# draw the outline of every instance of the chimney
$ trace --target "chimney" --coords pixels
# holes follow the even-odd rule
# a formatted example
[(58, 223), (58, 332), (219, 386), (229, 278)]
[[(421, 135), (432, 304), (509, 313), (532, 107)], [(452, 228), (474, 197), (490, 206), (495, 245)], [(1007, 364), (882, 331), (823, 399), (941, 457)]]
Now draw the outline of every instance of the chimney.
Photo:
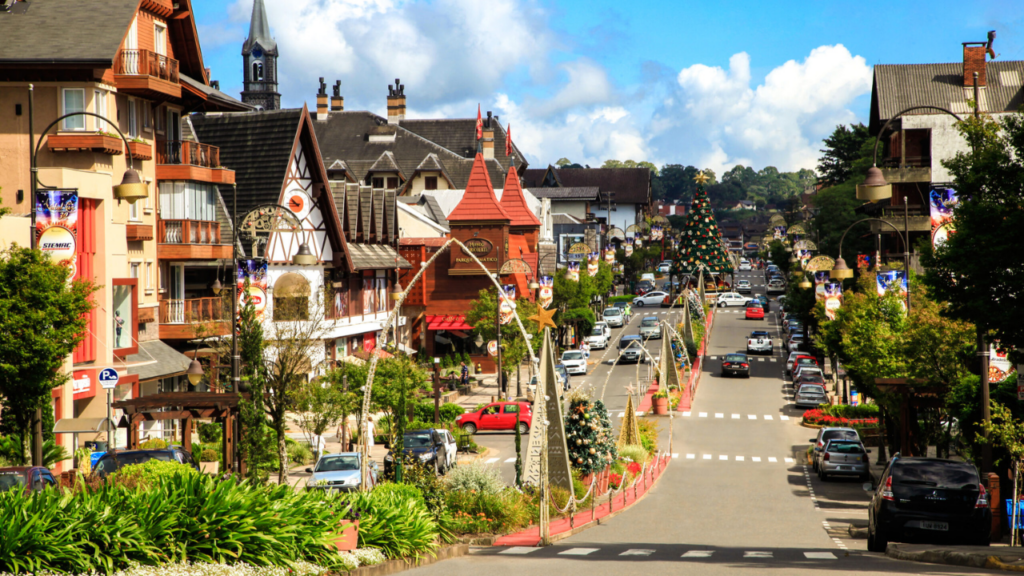
[(220, 90), (220, 87), (219, 80), (211, 80), (210, 83), (210, 87), (214, 89), (215, 90)]
[(405, 118), (406, 108), (406, 99), (404, 93), (404, 85), (400, 84), (400, 79), (396, 78), (394, 85), (389, 85), (389, 92), (387, 102), (388, 124), (397, 124)]
[(317, 119), (325, 121), (328, 113), (328, 96), (326, 90), (326, 85), (323, 77), (319, 77), (319, 90), (317, 94)]
[(344, 110), (344, 99), (340, 92), (341, 81), (336, 79), (336, 83), (333, 87), (333, 94), (330, 101), (330, 110), (333, 112), (339, 112)]
[(494, 158), (494, 121), (492, 117), (492, 112), (488, 110), (486, 117), (483, 122), (482, 139), (482, 153), (485, 160)]
[(982, 87), (986, 86), (986, 62), (987, 42), (963, 42), (963, 85), (971, 88), (974, 84), (974, 73), (978, 72), (978, 86)]

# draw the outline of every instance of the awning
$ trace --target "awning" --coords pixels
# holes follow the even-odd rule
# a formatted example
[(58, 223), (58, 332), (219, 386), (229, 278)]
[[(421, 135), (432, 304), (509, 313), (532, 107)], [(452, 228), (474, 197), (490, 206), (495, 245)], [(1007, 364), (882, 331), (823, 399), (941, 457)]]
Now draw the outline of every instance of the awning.
[[(106, 431), (108, 419), (104, 418), (65, 418), (55, 422), (54, 431), (55, 434), (68, 433), (96, 433)], [(117, 429), (117, 424), (113, 419), (109, 419), (111, 429)]]
[(427, 329), (435, 331), (442, 330), (457, 330), (470, 331), (474, 328), (465, 323), (465, 315), (426, 315), (427, 325)]
[(139, 343), (139, 353), (128, 356), (125, 360), (127, 365), (127, 373), (138, 375), (140, 382), (148, 381), (182, 374), (186, 372), (191, 362), (191, 359), (160, 340), (152, 340)]
[(392, 269), (396, 268), (411, 269), (411, 264), (405, 259), (397, 254), (391, 246), (376, 244), (364, 244), (352, 242), (347, 244), (348, 249), (355, 270), (380, 269)]

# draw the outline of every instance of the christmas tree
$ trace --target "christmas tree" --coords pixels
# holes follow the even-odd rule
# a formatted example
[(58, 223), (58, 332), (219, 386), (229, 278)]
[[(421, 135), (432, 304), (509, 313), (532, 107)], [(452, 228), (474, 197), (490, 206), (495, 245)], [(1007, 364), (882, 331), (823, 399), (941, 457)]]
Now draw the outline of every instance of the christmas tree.
[(673, 265), (672, 275), (697, 274), (703, 267), (705, 274), (709, 271), (722, 274), (732, 271), (732, 266), (723, 246), (721, 233), (718, 227), (705, 189), (707, 178), (702, 172), (696, 176), (697, 188), (681, 236), (681, 241)]
[(567, 444), (571, 466), (579, 471), (583, 476), (602, 471), (617, 458), (617, 450), (612, 438), (611, 423), (604, 405), (600, 400), (592, 401), (580, 392), (571, 397), (565, 427)]
[(627, 402), (617, 444), (619, 448), (626, 446), (637, 445), (641, 444), (639, 428), (633, 401), (633, 393), (632, 384), (628, 388)]

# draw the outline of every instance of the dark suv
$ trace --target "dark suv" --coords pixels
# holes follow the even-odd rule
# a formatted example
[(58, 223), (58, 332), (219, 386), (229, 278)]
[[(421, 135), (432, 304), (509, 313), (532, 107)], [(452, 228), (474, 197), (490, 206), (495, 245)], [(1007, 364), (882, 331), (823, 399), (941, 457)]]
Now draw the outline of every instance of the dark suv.
[(888, 541), (944, 542), (988, 546), (992, 519), (986, 491), (974, 466), (967, 463), (941, 459), (908, 457), (903, 459), (897, 455), (889, 462), (869, 505), (869, 525), (868, 550), (875, 552), (885, 552)]
[(142, 463), (152, 460), (175, 462), (191, 466), (198, 471), (199, 467), (191, 454), (182, 448), (177, 446), (164, 449), (116, 451), (108, 452), (101, 457), (91, 471), (102, 478), (117, 471), (123, 466)]

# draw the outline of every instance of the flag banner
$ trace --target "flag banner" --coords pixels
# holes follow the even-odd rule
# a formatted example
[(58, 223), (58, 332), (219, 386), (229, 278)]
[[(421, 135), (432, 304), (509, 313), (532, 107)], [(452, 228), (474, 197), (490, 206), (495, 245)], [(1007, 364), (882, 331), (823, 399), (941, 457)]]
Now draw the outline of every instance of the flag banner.
[(616, 256), (615, 251), (613, 247), (610, 246), (605, 249), (605, 263), (613, 267), (616, 262)]
[(579, 280), (580, 267), (579, 262), (568, 262), (567, 267), (567, 276), (569, 280), (578, 282)]
[(632, 241), (630, 240), (624, 245), (624, 249), (625, 257), (628, 258), (633, 254), (634, 247)]
[[(238, 263), (236, 280), (237, 284), (236, 292), (238, 299), (239, 311), (249, 302), (253, 303), (257, 319), (262, 321), (268, 298), (267, 294), (268, 280), (268, 265), (267, 261), (241, 260)], [(247, 293), (245, 289), (246, 280), (250, 283)]]
[(550, 307), (553, 301), (553, 276), (541, 276), (540, 281), (539, 298), (538, 303), (542, 308), (547, 309)]
[(502, 286), (501, 295), (499, 302), (499, 324), (506, 325), (512, 321), (516, 306), (515, 302), (516, 298), (516, 286), (513, 284), (507, 284)]
[(806, 267), (807, 263), (811, 259), (812, 255), (810, 250), (797, 250), (797, 257), (801, 263), (801, 267)]
[(871, 256), (864, 254), (858, 254), (856, 262), (857, 268), (870, 268), (871, 262)]
[(829, 282), (830, 278), (828, 271), (814, 271), (815, 296), (815, 300), (820, 302), (825, 301), (826, 293), (825, 284)]
[(829, 282), (824, 285), (825, 300), (824, 301), (825, 315), (828, 320), (835, 320), (836, 313), (842, 304), (843, 291), (841, 282)]
[(929, 200), (933, 247), (937, 247), (944, 243), (953, 230), (952, 222), (953, 211), (958, 202), (957, 193), (952, 189), (944, 188), (931, 190)]
[(66, 189), (62, 190), (39, 190), (36, 194), (36, 246), (56, 264), (69, 269), (68, 283), (72, 282), (77, 276), (77, 242), (79, 198), (77, 189)]
[(635, 247), (637, 248), (641, 248), (643, 244), (640, 236), (636, 236), (634, 240)]
[(490, 356), (496, 356), (498, 351), (498, 345), (497, 340), (492, 340), (487, 343), (487, 351)]
[(773, 240), (785, 240), (787, 236), (786, 233), (786, 226), (775, 226), (773, 230)]
[(997, 342), (990, 343), (989, 376), (989, 383), (994, 384), (1003, 382), (1015, 371), (1015, 367), (1010, 363), (1008, 356), (1008, 350), (999, 346)]
[(588, 255), (587, 271), (589, 276), (592, 277), (596, 276), (599, 270), (599, 255), (596, 251)]
[(663, 231), (661, 226), (652, 226), (650, 232), (650, 240), (655, 241), (660, 240), (663, 236)]
[(896, 291), (901, 297), (901, 304), (906, 310), (906, 305), (904, 301), (908, 291), (907, 278), (905, 271), (890, 271), (886, 272), (876, 272), (876, 280), (877, 290), (879, 297), (884, 296), (887, 291)]

